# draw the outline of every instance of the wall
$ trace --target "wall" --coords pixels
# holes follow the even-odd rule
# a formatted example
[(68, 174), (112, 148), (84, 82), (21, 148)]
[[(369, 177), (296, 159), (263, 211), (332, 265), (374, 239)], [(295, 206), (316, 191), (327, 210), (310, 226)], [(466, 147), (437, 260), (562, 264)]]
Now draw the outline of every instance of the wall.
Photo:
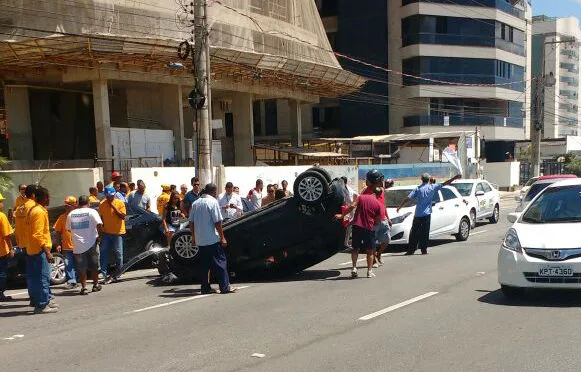
[(365, 185), (365, 180), (367, 172), (372, 169), (377, 169), (384, 175), (385, 179), (389, 178), (394, 179), (396, 186), (401, 186), (419, 184), (421, 173), (428, 173), (436, 178), (440, 182), (445, 181), (457, 173), (449, 163), (419, 163), (417, 164), (403, 164), (373, 165), (358, 166), (359, 189), (362, 189)]
[(483, 173), (484, 178), (490, 182), (496, 185), (501, 189), (507, 189), (511, 187), (519, 184), (520, 170), (520, 162), (504, 162), (488, 163), (484, 166)]
[(131, 168), (131, 181), (143, 180), (146, 186), (146, 192), (152, 199), (152, 205), (155, 205), (156, 198), (162, 193), (161, 186), (163, 184), (176, 184), (178, 191), (180, 185), (184, 184), (188, 185), (188, 189), (191, 189), (191, 179), (195, 174), (195, 168), (191, 167), (153, 167), (149, 168)]
[(57, 206), (63, 204), (65, 197), (71, 195), (75, 196), (88, 195), (88, 191), (89, 187), (94, 186), (101, 178), (102, 168), (78, 168), (76, 169), (59, 169), (2, 171), (1, 173), (8, 176), (12, 181), (14, 185), (11, 192), (2, 194), (6, 198), (5, 207), (6, 211), (13, 208), (15, 198), (17, 197), (17, 188), (19, 184), (27, 184), (38, 183), (49, 190), (51, 201), (51, 206)]

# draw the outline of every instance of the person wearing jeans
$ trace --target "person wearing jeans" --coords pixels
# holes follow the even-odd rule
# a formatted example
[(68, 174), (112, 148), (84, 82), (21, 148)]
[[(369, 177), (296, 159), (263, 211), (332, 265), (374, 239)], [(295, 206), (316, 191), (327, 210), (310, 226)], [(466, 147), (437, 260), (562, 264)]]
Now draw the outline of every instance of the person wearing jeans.
[[(123, 265), (123, 237), (126, 232), (125, 226), (126, 208), (125, 204), (120, 200), (115, 198), (116, 191), (113, 187), (107, 186), (104, 190), (106, 198), (99, 206), (99, 213), (103, 223), (102, 238), (100, 246), (100, 260), (101, 272), (105, 279), (105, 283), (112, 281), (118, 281), (121, 272), (120, 271)], [(117, 274), (112, 278), (107, 278), (107, 273), (109, 261), (109, 249), (113, 249), (117, 268)]]
[(7, 274), (6, 272), (8, 261), (10, 258), (14, 257), (14, 250), (12, 246), (11, 237), (13, 230), (9, 223), (7, 216), (3, 212), (3, 206), (4, 198), (2, 194), (0, 194), (0, 302), (11, 300), (12, 298), (4, 294), (6, 287)]
[(77, 207), (77, 199), (73, 196), (67, 196), (64, 202), (65, 212), (59, 216), (53, 227), (56, 233), (59, 244), (56, 249), (63, 254), (65, 262), (65, 270), (67, 282), (66, 287), (68, 289), (72, 289), (78, 287), (75, 265), (75, 260), (73, 252), (73, 244), (71, 232), (66, 229), (66, 221), (69, 214), (72, 211)]

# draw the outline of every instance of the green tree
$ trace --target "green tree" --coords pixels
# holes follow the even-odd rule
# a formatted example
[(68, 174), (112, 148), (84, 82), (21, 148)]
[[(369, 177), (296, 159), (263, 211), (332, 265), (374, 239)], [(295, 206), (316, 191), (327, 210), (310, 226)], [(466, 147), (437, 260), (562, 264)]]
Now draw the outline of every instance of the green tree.
[[(7, 193), (11, 191), (13, 187), (13, 185), (12, 181), (9, 176), (3, 173), (0, 173), (0, 192), (3, 193)], [(9, 161), (7, 158), (0, 156), (0, 170), (5, 168), (8, 165)]]

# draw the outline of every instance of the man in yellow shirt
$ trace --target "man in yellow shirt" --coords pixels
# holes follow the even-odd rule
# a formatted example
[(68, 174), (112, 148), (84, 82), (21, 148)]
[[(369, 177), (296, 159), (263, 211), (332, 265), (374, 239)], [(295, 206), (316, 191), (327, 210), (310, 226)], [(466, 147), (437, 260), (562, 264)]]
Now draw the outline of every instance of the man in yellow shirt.
[(30, 210), (36, 203), (34, 199), (36, 195), (34, 195), (37, 185), (32, 184), (25, 187), (25, 199), (23, 203), (16, 209), (14, 213), (15, 225), (15, 235), (18, 247), (22, 249), (26, 249), (27, 245), (26, 223), (26, 219)]
[(12, 216), (14, 219), (16, 209), (27, 201), (26, 197), (25, 192), (27, 185), (23, 184), (20, 184), (18, 188), (19, 192), (19, 193), (15, 201), (14, 207), (12, 211)]
[(0, 302), (10, 301), (12, 298), (4, 294), (6, 287), (7, 276), (6, 272), (8, 260), (14, 256), (14, 251), (12, 246), (11, 237), (13, 231), (11, 225), (9, 224), (7, 216), (3, 213), (4, 205), (4, 197), (0, 193)]
[(188, 191), (188, 188), (186, 184), (182, 184), (180, 187), (180, 192), (179, 197), (180, 195), (180, 200), (182, 200), (183, 201)]
[(54, 313), (58, 311), (58, 305), (51, 299), (50, 288), (50, 276), (51, 268), (50, 264), (54, 259), (51, 253), (52, 244), (49, 226), (48, 213), (46, 208), (49, 204), (49, 193), (46, 188), (38, 186), (34, 194), (36, 203), (29, 211), (26, 220), (27, 245), (26, 250), (27, 255), (26, 260), (26, 268), (28, 287), (31, 303), (35, 307), (34, 314)]
[(70, 231), (66, 229), (66, 221), (69, 213), (77, 207), (77, 199), (73, 196), (67, 196), (64, 202), (65, 212), (59, 216), (53, 227), (56, 233), (57, 242), (60, 242), (56, 249), (63, 254), (65, 261), (65, 272), (67, 280), (66, 289), (73, 289), (78, 286), (75, 265), (75, 260), (73, 252), (73, 246), (72, 235)]
[(95, 187), (90, 187), (89, 190), (89, 205), (92, 206), (93, 204), (100, 203), (100, 200), (98, 195), (99, 193), (98, 189)]
[[(120, 271), (123, 265), (123, 237), (126, 232), (125, 226), (126, 208), (125, 204), (120, 200), (115, 198), (116, 191), (113, 187), (107, 186), (104, 190), (106, 197), (101, 203), (99, 207), (99, 211), (103, 224), (102, 236), (100, 248), (100, 269), (106, 283), (113, 281), (118, 281), (120, 275)], [(109, 263), (109, 251), (110, 247), (114, 250), (117, 272), (118, 273), (110, 279), (106, 277)]]
[(157, 210), (159, 215), (163, 217), (164, 210), (170, 199), (171, 191), (171, 186), (167, 184), (163, 184), (161, 185), (162, 189), (162, 193), (157, 199)]

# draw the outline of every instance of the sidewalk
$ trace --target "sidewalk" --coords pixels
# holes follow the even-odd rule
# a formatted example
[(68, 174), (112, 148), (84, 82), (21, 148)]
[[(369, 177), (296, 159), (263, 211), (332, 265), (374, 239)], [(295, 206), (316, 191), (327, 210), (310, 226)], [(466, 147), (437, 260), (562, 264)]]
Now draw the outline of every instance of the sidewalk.
[(510, 199), (514, 200), (515, 196), (518, 196), (520, 193), (520, 191), (516, 190), (518, 191), (499, 191), (501, 201), (502, 200)]

